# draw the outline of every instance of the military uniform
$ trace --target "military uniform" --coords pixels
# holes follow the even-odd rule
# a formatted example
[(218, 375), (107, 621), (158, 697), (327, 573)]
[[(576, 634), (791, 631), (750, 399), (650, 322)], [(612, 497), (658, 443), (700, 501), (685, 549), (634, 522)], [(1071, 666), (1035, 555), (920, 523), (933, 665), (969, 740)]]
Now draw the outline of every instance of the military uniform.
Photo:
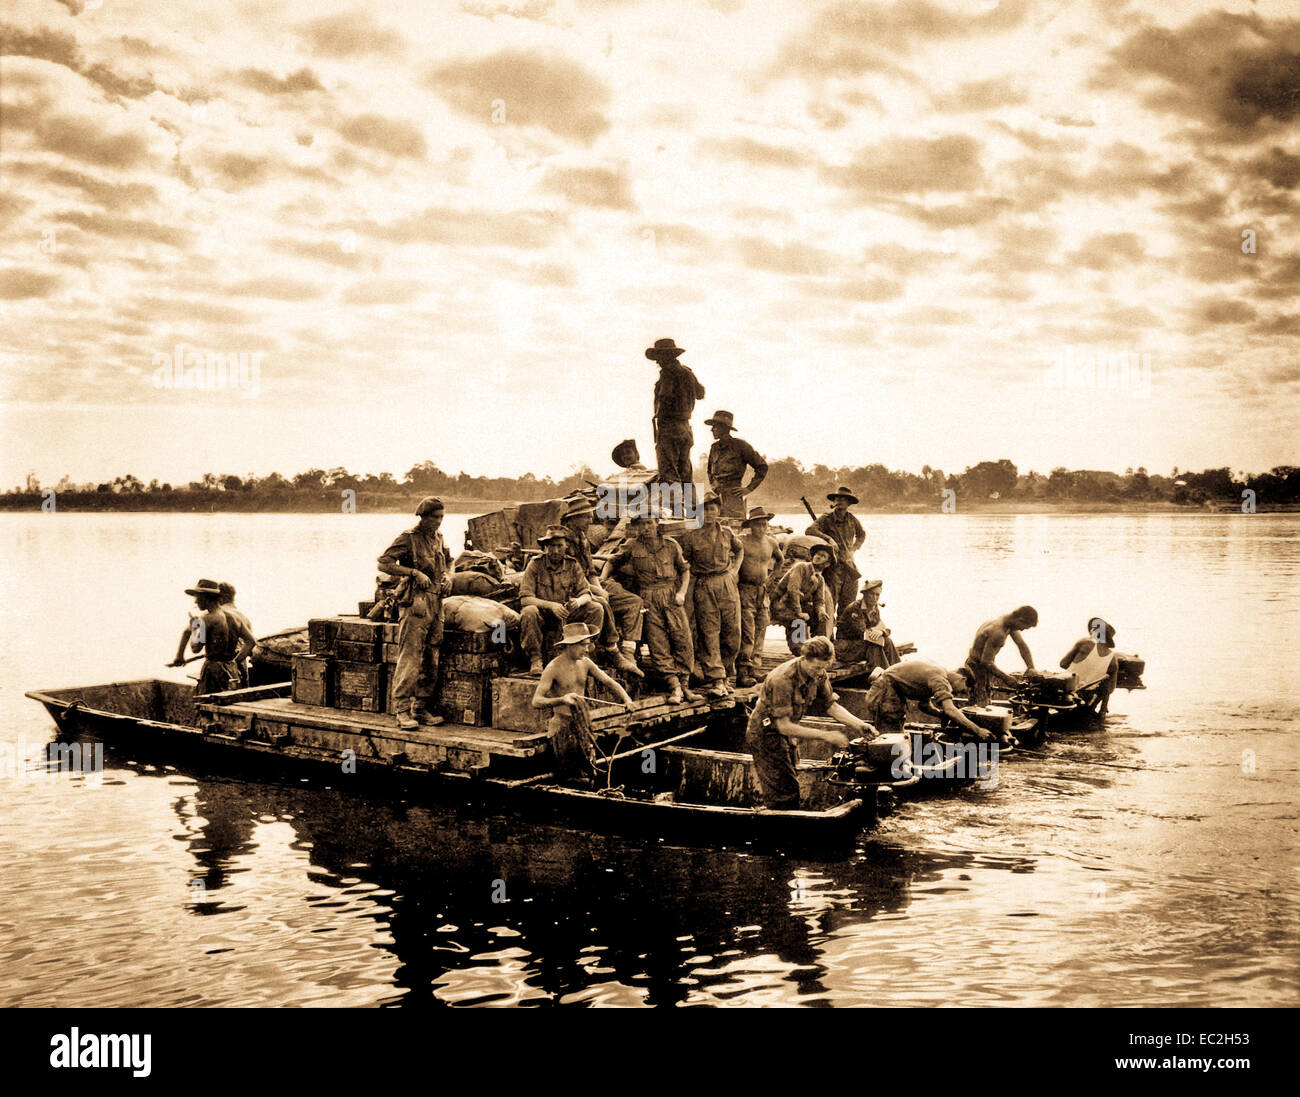
[(659, 482), (689, 484), (694, 481), (690, 454), (693, 438), (690, 422), (696, 400), (704, 398), (705, 390), (690, 368), (676, 361), (660, 360), (661, 372), (654, 389), (654, 416), (656, 428), (655, 448)]
[(740, 582), (738, 586), (741, 617), (741, 645), (737, 661), (738, 671), (752, 673), (763, 650), (765, 635), (769, 622), (769, 604), (765, 585)]
[(820, 536), (834, 544), (837, 550), (837, 560), (827, 571), (826, 580), (831, 592), (836, 613), (851, 604), (857, 597), (860, 573), (854, 562), (854, 554), (865, 539), (865, 531), (856, 517), (847, 510), (841, 513), (833, 511), (816, 519), (807, 529), (807, 533)]
[[(530, 561), (524, 571), (520, 585), (520, 599), (531, 597), (564, 605), (574, 598), (591, 593), (590, 584), (578, 561), (571, 557), (565, 556), (558, 566), (553, 567), (544, 555)], [(551, 611), (532, 605), (527, 605), (522, 608), (520, 623), (521, 646), (531, 659), (542, 659), (543, 629), (560, 623)], [(605, 614), (601, 605), (594, 600), (570, 615), (569, 621), (586, 623), (595, 634), (602, 630)]]
[(887, 669), (874, 680), (864, 700), (866, 712), (864, 718), (882, 732), (903, 731), (908, 701), (929, 702), (937, 707), (954, 699), (945, 669), (927, 660), (915, 659), (899, 663)]
[(832, 628), (831, 596), (822, 575), (810, 561), (798, 561), (782, 576), (774, 591), (772, 601), (772, 618), (785, 627), (790, 650), (796, 653), (802, 642), (796, 638), (795, 622), (803, 620), (804, 641), (814, 635), (830, 637)]
[(399, 608), (398, 650), (393, 683), (393, 698), (400, 711), (405, 711), (402, 703), (431, 701), (435, 694), (440, 647), (443, 637), (442, 606), (442, 583), (452, 560), (440, 532), (428, 537), (416, 527), (400, 534), (378, 560), (381, 565), (416, 569), (428, 577), (432, 585), (427, 590), (406, 575), (398, 583), (396, 601)]
[(759, 485), (766, 476), (768, 469), (767, 463), (748, 442), (729, 434), (714, 441), (709, 453), (707, 473), (712, 490), (720, 497), (722, 516), (743, 518), (745, 514), (745, 497), (740, 491), (747, 466), (753, 469), (751, 491)]
[(613, 567), (631, 566), (645, 610), (644, 627), (656, 671), (664, 677), (690, 675), (694, 657), (690, 626), (685, 608), (676, 604), (676, 592), (688, 567), (677, 542), (665, 538), (653, 549), (638, 539), (628, 542), (613, 559)]
[(692, 575), (691, 599), (698, 638), (697, 655), (707, 678), (715, 682), (735, 674), (736, 659), (740, 649), (740, 603), (737, 581), (730, 569), (744, 550), (735, 534), (721, 524), (686, 531), (679, 536), (682, 553)]
[(589, 540), (581, 530), (564, 527), (571, 554), (583, 570), (594, 598), (601, 606), (604, 613), (604, 622), (599, 640), (604, 647), (617, 648), (620, 637), (635, 644), (640, 640), (642, 632), (642, 599), (612, 580), (602, 583), (598, 578)]
[(783, 717), (799, 722), (811, 711), (824, 713), (836, 699), (827, 672), (812, 673), (797, 656), (781, 664), (767, 675), (759, 690), (758, 698), (747, 726), (746, 744), (754, 759), (762, 790), (762, 800), (767, 807), (777, 809), (797, 809), (799, 805), (799, 788), (796, 775), (797, 753), (795, 745), (778, 731), (776, 721)]

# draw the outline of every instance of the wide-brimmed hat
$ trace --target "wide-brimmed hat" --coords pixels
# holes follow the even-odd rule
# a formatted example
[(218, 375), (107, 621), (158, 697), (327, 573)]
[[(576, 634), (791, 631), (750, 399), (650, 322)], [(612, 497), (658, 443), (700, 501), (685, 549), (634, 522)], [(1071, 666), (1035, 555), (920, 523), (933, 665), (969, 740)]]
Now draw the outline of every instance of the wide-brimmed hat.
[(855, 505), (859, 500), (847, 486), (841, 486), (836, 491), (827, 494), (826, 498), (830, 501), (840, 498), (845, 498)]
[(586, 622), (572, 622), (564, 624), (562, 636), (556, 643), (563, 645), (569, 645), (593, 639), (598, 635)]
[(713, 416), (705, 420), (705, 425), (721, 425), (734, 430), (734, 415), (730, 411), (722, 410), (717, 410)]
[(871, 580), (865, 583), (862, 589), (863, 594), (873, 589), (878, 590), (883, 588), (883, 580), (875, 579), (877, 580)]
[(769, 520), (775, 516), (774, 513), (766, 511), (762, 506), (755, 506), (750, 509), (746, 518), (742, 521), (742, 525), (744, 525), (761, 520)]
[(431, 513), (440, 513), (444, 511), (444, 506), (441, 500), (436, 497), (430, 496), (422, 499), (416, 508), (415, 513), (417, 517), (422, 517)]
[(543, 545), (553, 541), (568, 541), (568, 536), (565, 530), (559, 526), (553, 525), (547, 527), (545, 532), (537, 537), (537, 544)]
[(722, 507), (722, 501), (720, 497), (716, 492), (708, 491), (703, 498), (700, 505), (703, 506), (711, 503)]
[(185, 593), (192, 596), (205, 595), (220, 596), (221, 592), (220, 588), (220, 584), (216, 581), (208, 579), (200, 579), (193, 588), (186, 588)]
[(662, 338), (657, 340), (652, 347), (646, 349), (645, 356), (652, 360), (675, 359), (684, 353), (684, 348), (678, 348), (672, 338)]
[(618, 444), (613, 450), (611, 454), (612, 461), (621, 468), (627, 468), (640, 463), (639, 453), (634, 439), (626, 439)]

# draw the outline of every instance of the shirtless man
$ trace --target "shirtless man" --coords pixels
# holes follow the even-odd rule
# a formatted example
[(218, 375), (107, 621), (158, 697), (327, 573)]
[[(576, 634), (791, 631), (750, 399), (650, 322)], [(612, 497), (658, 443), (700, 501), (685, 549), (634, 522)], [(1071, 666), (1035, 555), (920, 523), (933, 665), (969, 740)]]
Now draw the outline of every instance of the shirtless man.
[(737, 663), (737, 687), (754, 686), (756, 660), (762, 654), (769, 617), (768, 584), (773, 573), (783, 562), (783, 553), (776, 539), (768, 533), (768, 522), (774, 515), (757, 506), (750, 509), (738, 538), (744, 550), (738, 581), (741, 609), (741, 645)]
[(1032, 606), (1021, 606), (1012, 612), (985, 622), (979, 628), (965, 664), (971, 675), (970, 699), (973, 704), (983, 706), (989, 704), (991, 679), (1010, 686), (1017, 685), (1016, 679), (997, 668), (994, 661), (1009, 637), (1018, 649), (1027, 669), (1034, 669), (1032, 656), (1026, 643), (1020, 634), (1022, 630), (1034, 627), (1038, 624), (1038, 614)]
[(558, 641), (559, 652), (543, 671), (532, 700), (535, 709), (550, 709), (552, 714), (547, 726), (558, 769), (561, 775), (579, 782), (591, 782), (596, 774), (595, 750), (585, 707), (587, 700), (585, 692), (588, 675), (619, 696), (625, 708), (631, 710), (634, 703), (622, 686), (603, 671), (589, 658), (597, 633), (585, 622), (565, 622), (562, 638)]

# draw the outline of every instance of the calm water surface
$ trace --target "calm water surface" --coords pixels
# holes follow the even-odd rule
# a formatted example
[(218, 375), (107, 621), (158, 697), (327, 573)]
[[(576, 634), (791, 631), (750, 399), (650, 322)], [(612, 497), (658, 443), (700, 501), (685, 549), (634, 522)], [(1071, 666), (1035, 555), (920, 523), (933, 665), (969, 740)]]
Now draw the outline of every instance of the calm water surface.
[[(509, 814), (381, 799), (350, 788), (243, 780), (112, 752), (102, 782), (5, 772), (0, 779), (0, 1005), (514, 1004), (1295, 1005), (1300, 999), (1300, 852), (1297, 755), (1300, 517), (1263, 515), (915, 516), (867, 516), (862, 571), (884, 579), (885, 618), (897, 638), (952, 666), (962, 661), (977, 623), (1027, 601), (1040, 609), (1041, 626), (1026, 634), (1039, 665), (1054, 666), (1095, 613), (1117, 625), (1119, 647), (1147, 658), (1147, 692), (1117, 694), (1104, 731), (1053, 739), (1042, 756), (1007, 759), (997, 788), (910, 803), (861, 840), (851, 857), (826, 862), (739, 849), (695, 849), (533, 824)], [(0, 635), (0, 746), (34, 760), (54, 727), (22, 690), (183, 673), (165, 669), (186, 619), (184, 588), (201, 576), (231, 579), (259, 635), (350, 608), (373, 589), (374, 558), (408, 522), (400, 515), (0, 515), (0, 576), (8, 593)], [(448, 544), (459, 546), (466, 518), (448, 516)]]

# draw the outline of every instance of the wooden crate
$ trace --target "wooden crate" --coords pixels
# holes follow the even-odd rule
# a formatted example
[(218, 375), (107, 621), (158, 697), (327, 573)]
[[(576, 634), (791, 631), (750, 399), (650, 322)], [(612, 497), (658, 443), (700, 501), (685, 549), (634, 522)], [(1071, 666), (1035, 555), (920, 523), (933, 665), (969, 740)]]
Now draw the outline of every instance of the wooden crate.
[(314, 654), (327, 654), (332, 652), (337, 636), (338, 622), (336, 618), (310, 619), (308, 626), (309, 640), (309, 651)]
[(353, 616), (338, 617), (337, 641), (382, 643), (385, 636), (384, 632), (385, 624), (381, 622), (374, 622)]
[(369, 663), (382, 662), (382, 641), (375, 639), (365, 641), (337, 640), (335, 644), (335, 654), (337, 658), (344, 661)]
[(445, 629), (441, 648), (442, 652), (475, 653), (483, 653), (501, 650), (504, 646), (493, 641), (491, 631), (479, 632), (469, 632), (450, 629)]
[(436, 711), (448, 721), (473, 726), (484, 726), (491, 723), (492, 695), (489, 679), (479, 674), (470, 674), (449, 670), (440, 670), (436, 706)]
[(384, 664), (357, 662), (335, 661), (333, 674), (335, 707), (357, 711), (380, 712), (385, 711), (387, 699), (387, 668)]
[(397, 660), (398, 650), (398, 644), (395, 642), (386, 642), (382, 644), (381, 657), (381, 661), (389, 665), (395, 665)]
[(519, 534), (514, 520), (515, 516), (515, 508), (508, 508), (503, 510), (469, 519), (466, 525), (476, 551), (489, 552), (496, 548), (507, 548), (512, 541), (519, 540)]
[(296, 654), (291, 656), (292, 700), (296, 703), (329, 707), (332, 703), (332, 687), (331, 658), (324, 655)]
[(498, 674), (504, 670), (504, 657), (502, 652), (470, 653), (466, 652), (444, 651), (440, 659), (440, 666), (447, 670), (488, 676)]
[(367, 617), (376, 604), (372, 599), (368, 601), (360, 601), (358, 604), (358, 614), (363, 617)]
[(491, 679), (493, 723), (496, 727), (511, 731), (530, 732), (545, 732), (551, 711), (533, 708), (531, 702), (539, 681), (534, 677), (517, 678), (504, 676)]

